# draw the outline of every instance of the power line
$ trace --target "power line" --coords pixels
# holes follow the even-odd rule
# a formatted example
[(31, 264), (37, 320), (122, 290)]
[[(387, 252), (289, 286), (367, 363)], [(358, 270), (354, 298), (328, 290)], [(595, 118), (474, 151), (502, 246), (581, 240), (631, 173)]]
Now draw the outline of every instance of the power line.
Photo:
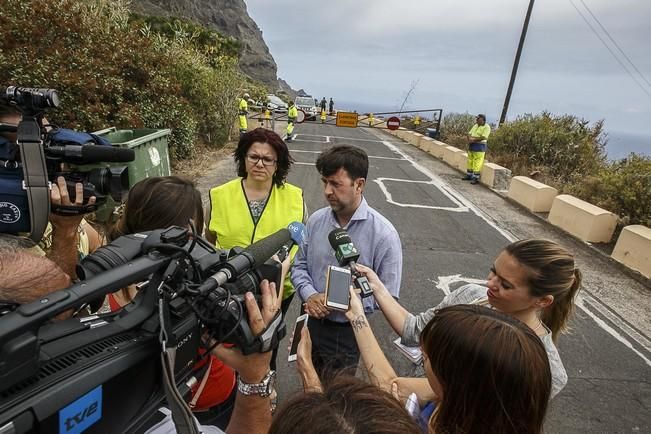
[(630, 64), (644, 81), (645, 81), (647, 85), (651, 87), (651, 84), (642, 73), (636, 66), (610, 34), (605, 27), (591, 10), (588, 6), (584, 1), (585, 0), (580, 0), (583, 5), (600, 27), (613, 44)]
[(651, 92), (644, 87), (619, 58), (592, 25), (585, 16), (578, 8), (572, 0), (569, 1), (577, 12), (582, 18), (592, 31), (598, 38), (616, 60), (628, 74), (639, 87), (651, 98)]

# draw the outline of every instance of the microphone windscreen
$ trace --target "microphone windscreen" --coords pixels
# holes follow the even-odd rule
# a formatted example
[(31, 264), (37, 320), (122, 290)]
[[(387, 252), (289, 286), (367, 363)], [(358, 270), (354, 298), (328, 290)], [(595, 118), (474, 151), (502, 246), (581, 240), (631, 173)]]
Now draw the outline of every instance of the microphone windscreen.
[(337, 228), (329, 233), (328, 238), (331, 245), (333, 249), (337, 250), (338, 246), (346, 244), (352, 244), (352, 241), (346, 230), (342, 228)]
[(297, 245), (300, 245), (302, 241), (306, 235), (305, 224), (296, 221), (289, 224), (287, 229), (289, 230), (292, 241)]
[(243, 251), (252, 256), (254, 261), (253, 267), (256, 267), (266, 262), (270, 258), (286, 243), (291, 240), (290, 232), (287, 228), (283, 228), (273, 234), (250, 245)]
[(110, 146), (94, 145), (83, 145), (81, 149), (81, 158), (87, 161), (96, 162), (130, 162), (135, 160), (135, 151), (131, 149), (122, 148)]

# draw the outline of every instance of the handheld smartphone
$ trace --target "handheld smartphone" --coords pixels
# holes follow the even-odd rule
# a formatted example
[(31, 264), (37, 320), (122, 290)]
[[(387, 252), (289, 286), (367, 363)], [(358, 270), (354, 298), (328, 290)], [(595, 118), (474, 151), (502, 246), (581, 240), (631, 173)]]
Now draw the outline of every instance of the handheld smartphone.
[(297, 357), (297, 351), (301, 336), (302, 329), (307, 326), (308, 314), (304, 314), (299, 316), (296, 320), (293, 333), (292, 343), (289, 352), (288, 358), (288, 362), (296, 361)]
[(327, 273), (326, 289), (325, 293), (326, 299), (325, 306), (336, 310), (347, 311), (349, 307), (349, 303), (351, 279), (351, 272), (348, 268), (344, 268), (333, 266), (329, 266)]

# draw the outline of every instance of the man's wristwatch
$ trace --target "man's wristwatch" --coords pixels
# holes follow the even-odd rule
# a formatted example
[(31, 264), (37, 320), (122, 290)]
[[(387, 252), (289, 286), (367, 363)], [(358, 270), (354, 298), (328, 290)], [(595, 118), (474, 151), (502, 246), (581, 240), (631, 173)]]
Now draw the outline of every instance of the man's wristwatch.
[(260, 383), (250, 384), (243, 382), (239, 376), (237, 380), (238, 390), (240, 393), (246, 396), (258, 395), (262, 397), (269, 397), (274, 389), (275, 382), (276, 378), (276, 373), (274, 370), (270, 370), (265, 376)]

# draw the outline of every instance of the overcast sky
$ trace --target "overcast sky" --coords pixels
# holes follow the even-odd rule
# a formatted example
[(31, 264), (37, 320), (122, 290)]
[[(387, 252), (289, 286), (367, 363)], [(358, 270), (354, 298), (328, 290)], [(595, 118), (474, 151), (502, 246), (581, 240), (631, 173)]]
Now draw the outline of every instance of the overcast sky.
[[(304, 88), (318, 98), (332, 96), (335, 100), (375, 104), (392, 107), (399, 106), (412, 83), (418, 79), (418, 84), (409, 102), (409, 108), (442, 108), (446, 111), (485, 112), (492, 121), (499, 118), (528, 1), (524, 0), (415, 0), (408, 1), (362, 0), (298, 1), (294, 0), (246, 0), (250, 14), (262, 30), (264, 38), (278, 65), (278, 75), (295, 88)], [(596, 30), (601, 30), (579, 0), (538, 0), (534, 7), (509, 111), (509, 119), (522, 112), (537, 112), (546, 109), (559, 113), (577, 114), (593, 121), (604, 117), (608, 131), (639, 132), (643, 130), (650, 135), (651, 100), (615, 60), (572, 6), (572, 1), (580, 9)], [(583, 0), (641, 72), (643, 79), (628, 65), (640, 84), (651, 94), (651, 68), (651, 0)]]

